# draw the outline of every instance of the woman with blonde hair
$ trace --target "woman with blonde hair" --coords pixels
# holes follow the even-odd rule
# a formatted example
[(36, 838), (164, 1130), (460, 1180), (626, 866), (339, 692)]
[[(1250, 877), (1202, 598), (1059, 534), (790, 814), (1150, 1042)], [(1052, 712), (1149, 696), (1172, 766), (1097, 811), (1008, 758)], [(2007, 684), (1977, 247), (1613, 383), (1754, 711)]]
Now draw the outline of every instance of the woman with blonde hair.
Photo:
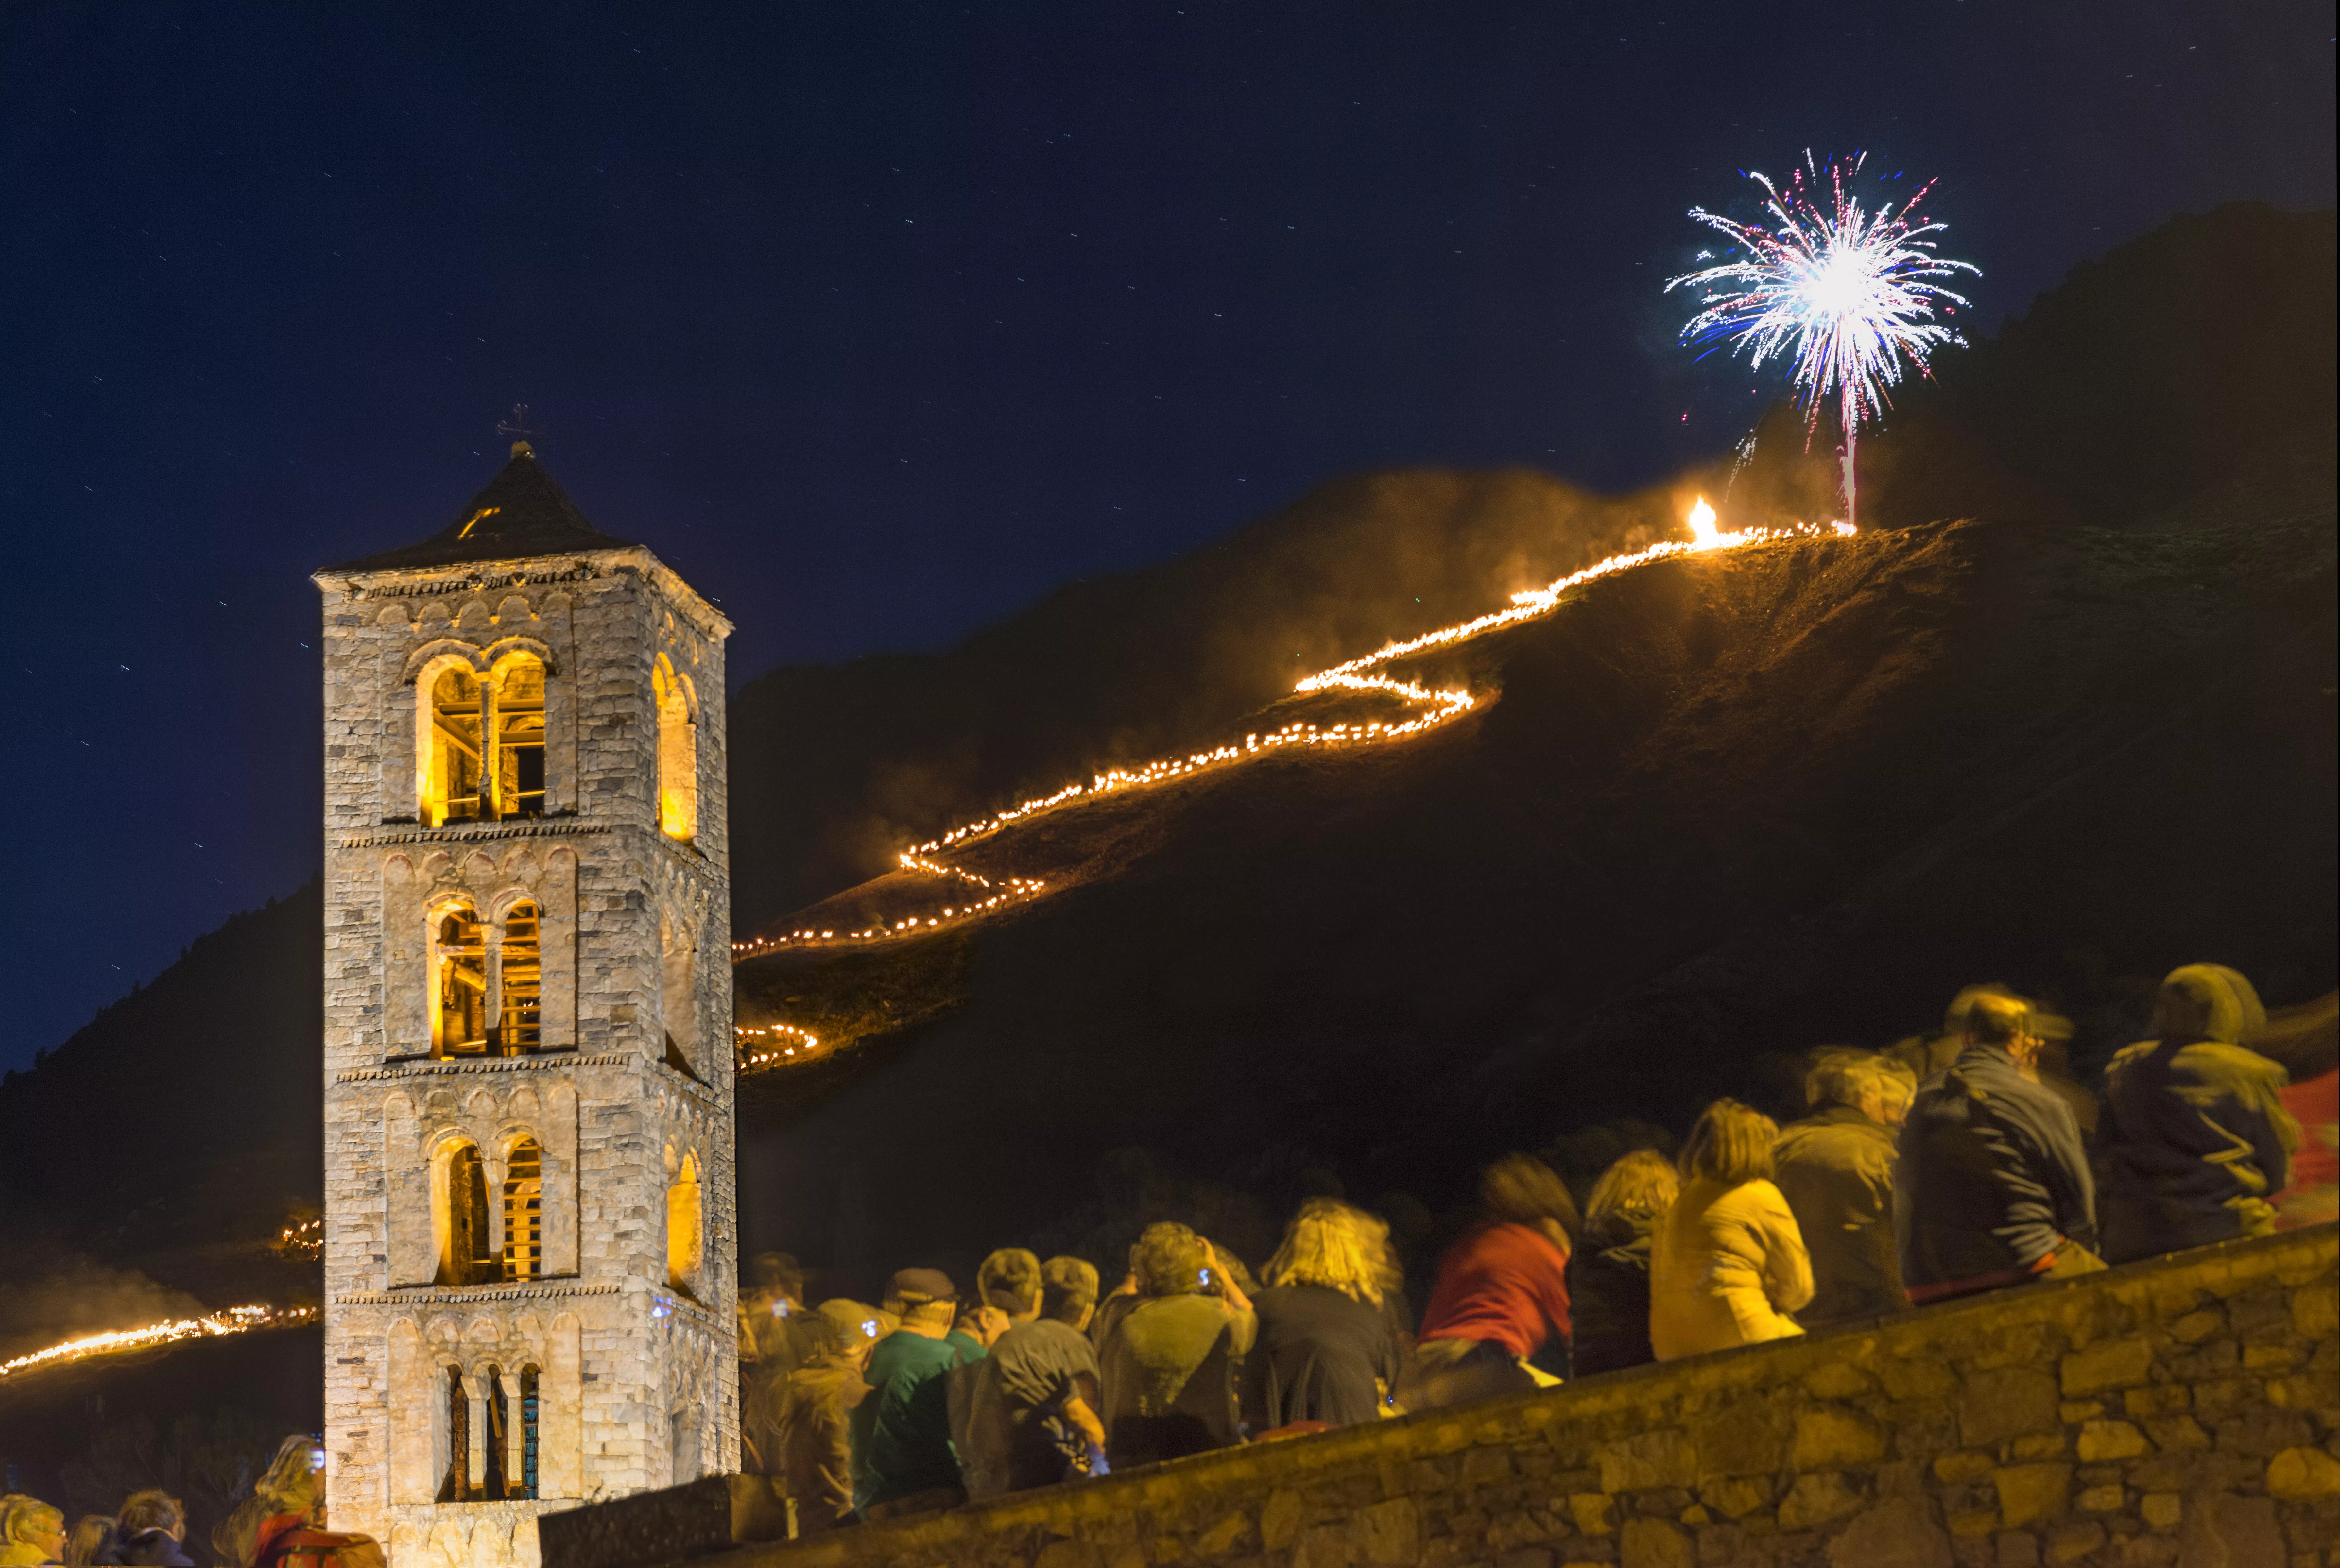
[(324, 1529), (323, 1451), (310, 1435), (296, 1434), (284, 1438), (253, 1491), (212, 1534), (213, 1549), (237, 1568), (384, 1568), (386, 1555), (369, 1535), (331, 1533)]
[(1656, 1230), (1651, 1262), (1651, 1341), (1659, 1361), (1800, 1335), (1801, 1329), (1789, 1315), (1810, 1302), (1814, 1289), (1808, 1255), (1793, 1215), (1772, 1180), (1778, 1126), (1769, 1116), (1727, 1097), (1710, 1106), (1695, 1124), (1679, 1159), (1682, 1187)]
[(1652, 1233), (1678, 1195), (1680, 1183), (1672, 1162), (1653, 1149), (1639, 1149), (1619, 1157), (1598, 1179), (1588, 1200), (1581, 1245), (1571, 1256), (1567, 1271), (1573, 1331), (1572, 1371), (1579, 1377), (1651, 1362), (1650, 1270)]
[(1244, 1363), (1240, 1397), (1243, 1419), (1254, 1436), (1303, 1424), (1314, 1430), (1368, 1422), (1386, 1412), (1402, 1359), (1385, 1224), (1379, 1217), (1334, 1199), (1319, 1197), (1304, 1202), (1264, 1271), (1265, 1285), (1253, 1300), (1258, 1325), (1254, 1348)]

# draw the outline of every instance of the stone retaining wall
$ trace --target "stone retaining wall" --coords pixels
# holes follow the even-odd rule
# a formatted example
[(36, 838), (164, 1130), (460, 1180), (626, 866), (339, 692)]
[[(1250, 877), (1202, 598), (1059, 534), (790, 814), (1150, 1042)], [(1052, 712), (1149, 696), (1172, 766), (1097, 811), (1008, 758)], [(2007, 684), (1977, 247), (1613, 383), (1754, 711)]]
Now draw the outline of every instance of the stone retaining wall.
[(1306, 1439), (1213, 1454), (1100, 1481), (789, 1544), (753, 1546), (699, 1562), (731, 1568), (1141, 1568), (1164, 1563), (1287, 1568), (1532, 1568), (1824, 1564), (1829, 1568), (1998, 1568), (2103, 1563), (2142, 1568), (2295, 1568), (2340, 1564), (2340, 1231), (2327, 1226), (1919, 1311), (1802, 1339), (1608, 1375), (1562, 1388)]

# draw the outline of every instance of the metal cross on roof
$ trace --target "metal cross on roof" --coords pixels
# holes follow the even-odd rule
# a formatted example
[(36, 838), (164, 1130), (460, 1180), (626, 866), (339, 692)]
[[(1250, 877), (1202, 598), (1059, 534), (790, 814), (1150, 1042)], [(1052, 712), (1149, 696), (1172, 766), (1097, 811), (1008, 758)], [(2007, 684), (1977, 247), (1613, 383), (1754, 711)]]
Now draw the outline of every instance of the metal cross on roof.
[(528, 405), (524, 402), (515, 402), (510, 421), (500, 420), (496, 426), (498, 433), (511, 438), (517, 442), (522, 442), (534, 435), (546, 432), (527, 428)]

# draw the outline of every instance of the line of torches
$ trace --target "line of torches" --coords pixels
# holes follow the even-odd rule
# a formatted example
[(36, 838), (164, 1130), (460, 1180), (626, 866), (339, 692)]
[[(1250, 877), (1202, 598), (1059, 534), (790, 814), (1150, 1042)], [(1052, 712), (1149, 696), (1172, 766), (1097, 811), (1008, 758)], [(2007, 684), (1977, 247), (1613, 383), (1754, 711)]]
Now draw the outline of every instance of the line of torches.
[(105, 1355), (151, 1347), (193, 1338), (223, 1336), (257, 1329), (290, 1326), (315, 1320), (319, 1309), (308, 1306), (285, 1308), (250, 1304), (195, 1317), (166, 1321), (137, 1328), (101, 1332), (68, 1341), (0, 1363), (0, 1380), (40, 1368)]
[[(1849, 521), (1720, 531), (1711, 505), (1700, 496), (1686, 518), (1692, 540), (1660, 541), (1637, 551), (1610, 557), (1546, 585), (1512, 595), (1512, 607), (1400, 641), (1309, 676), (1293, 689), (1302, 694), (1335, 689), (1383, 693), (1428, 709), (1408, 722), (1342, 723), (1325, 727), (1296, 721), (1279, 729), (1179, 759), (1160, 759), (1134, 769), (1115, 769), (1096, 774), (1088, 783), (1071, 782), (1050, 796), (1026, 801), (898, 853), (902, 868), (996, 890), (988, 898), (944, 908), (939, 917), (915, 917), (848, 932), (808, 928), (733, 944), (734, 961), (790, 948), (834, 942), (874, 942), (919, 933), (1039, 895), (1047, 884), (1038, 879), (1008, 877), (1004, 885), (933, 858), (946, 850), (973, 842), (1067, 801), (1166, 782), (1289, 746), (1341, 746), (1385, 741), (1421, 733), (1462, 716), (1479, 699), (1462, 689), (1433, 691), (1417, 683), (1368, 671), (1407, 656), (1452, 645), (1552, 612), (1568, 589), (1670, 557), (1797, 538), (1847, 537), (1857, 531)], [(774, 1052), (751, 1057), (745, 1038), (757, 1031), (741, 1028), (741, 1067), (776, 1060)], [(793, 1048), (776, 1057), (797, 1057)]]

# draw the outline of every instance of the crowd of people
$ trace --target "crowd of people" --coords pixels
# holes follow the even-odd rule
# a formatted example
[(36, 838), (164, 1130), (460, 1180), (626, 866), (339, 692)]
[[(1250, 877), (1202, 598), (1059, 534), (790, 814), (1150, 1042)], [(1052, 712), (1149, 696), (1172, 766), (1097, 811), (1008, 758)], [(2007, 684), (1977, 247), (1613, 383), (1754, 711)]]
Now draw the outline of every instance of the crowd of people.
[[(800, 1275), (774, 1254), (741, 1305), (746, 1465), (783, 1479), (800, 1537), (1245, 1443), (1274, 1441), (1797, 1334), (2334, 1216), (2340, 1181), (2332, 996), (2274, 1029), (2249, 981), (2219, 965), (2187, 965), (2161, 984), (2150, 1038), (2117, 1053), (2093, 1095), (2044, 1064), (2069, 1027), (2002, 987), (1973, 987), (1954, 999), (1942, 1036), (1894, 1052), (1819, 1051), (1805, 1077), (1809, 1114), (1785, 1127), (1735, 1099), (1706, 1107), (1673, 1159), (1644, 1147), (1620, 1156), (1591, 1184), (1581, 1216), (1568, 1186), (1541, 1160), (1514, 1153), (1484, 1168), (1472, 1223), (1440, 1258), (1418, 1323), (1386, 1223), (1329, 1196), (1303, 1202), (1259, 1275), (1184, 1224), (1145, 1227), (1111, 1292), (1090, 1262), (1006, 1247), (984, 1259), (967, 1293), (934, 1267), (897, 1271), (875, 1305), (838, 1298), (807, 1308)], [(286, 1438), (248, 1496), (210, 1537), (217, 1559), (238, 1568), (382, 1568), (378, 1543), (325, 1528), (322, 1449), (302, 1434)], [(144, 1490), (69, 1527), (61, 1510), (27, 1495), (0, 1496), (0, 1568), (92, 1563), (188, 1568), (185, 1510), (164, 1491)], [(2308, 1084), (2258, 1049), (2284, 1030)], [(2287, 1099), (2314, 1123), (2307, 1148)]]
[[(324, 1527), (323, 1454), (310, 1434), (285, 1437), (248, 1495), (210, 1535), (213, 1560), (240, 1568), (385, 1568), (386, 1559), (378, 1543), (367, 1535), (332, 1533)], [(85, 1515), (68, 1529), (61, 1509), (22, 1494), (0, 1496), (0, 1568), (40, 1568), (52, 1564), (125, 1564), (168, 1568), (194, 1568), (186, 1545), (187, 1518), (183, 1503), (159, 1489), (133, 1492), (113, 1515)]]
[[(1511, 1154), (1482, 1172), (1474, 1222), (1440, 1258), (1418, 1323), (1385, 1223), (1332, 1197), (1304, 1201), (1259, 1275), (1183, 1224), (1148, 1226), (1110, 1293), (1089, 1262), (1004, 1248), (984, 1259), (967, 1293), (933, 1267), (897, 1272), (877, 1305), (837, 1298), (807, 1309), (793, 1265), (771, 1255), (741, 1317), (746, 1461), (785, 1482), (802, 1536), (1245, 1443), (1266, 1442), (1714, 1351), (2274, 1230), (2285, 1188), (2314, 1188), (2299, 1216), (2329, 1218), (2333, 1128), (2320, 1125), (2308, 1171), (2294, 1172), (2301, 1126), (2285, 1107), (2286, 1068), (2253, 1049), (2268, 1018), (2249, 982), (2230, 968), (2193, 964), (2166, 978), (2149, 1039), (2119, 1052), (2094, 1096), (2040, 1065), (2069, 1027), (2002, 987), (1973, 987), (1955, 999), (1943, 1036), (1900, 1052), (1816, 1052), (1805, 1083), (1809, 1114), (1785, 1127), (1735, 1099), (1708, 1106), (1672, 1159), (1649, 1148), (1625, 1154), (1597, 1177), (1581, 1216), (1568, 1186), (1539, 1159)], [(2331, 1033), (2329, 997), (2313, 1027)]]

